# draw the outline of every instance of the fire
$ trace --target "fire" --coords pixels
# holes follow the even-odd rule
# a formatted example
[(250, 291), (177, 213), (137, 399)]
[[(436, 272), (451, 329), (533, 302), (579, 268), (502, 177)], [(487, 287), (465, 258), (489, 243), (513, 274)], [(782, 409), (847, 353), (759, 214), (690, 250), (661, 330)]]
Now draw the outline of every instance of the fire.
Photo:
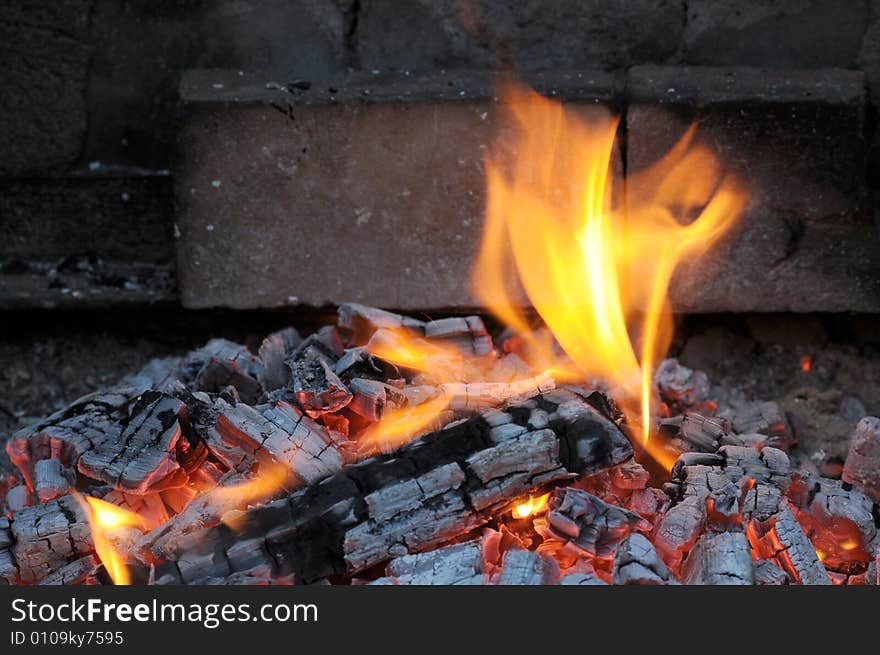
[(812, 368), (812, 357), (808, 354), (804, 354), (800, 359), (800, 367), (803, 372), (810, 372)]
[[(509, 83), (503, 90), (503, 120), (509, 139), (498, 143), (487, 160), (488, 194), (483, 239), (472, 277), (475, 296), (506, 324), (528, 339), (531, 332), (523, 307), (525, 295), (583, 378), (598, 376), (625, 394), (624, 409), (632, 420), (640, 409), (642, 436), (647, 446), (651, 423), (653, 366), (666, 352), (671, 340), (672, 324), (667, 288), (679, 261), (704, 253), (733, 223), (747, 203), (747, 196), (733, 179), (724, 175), (710, 151), (694, 142), (694, 129), (689, 130), (669, 153), (650, 168), (629, 177), (620, 194), (612, 195), (611, 166), (618, 120), (610, 118), (591, 121), (532, 91)], [(555, 358), (546, 342), (528, 344), (541, 355), (543, 369)]]
[(97, 555), (115, 585), (130, 585), (130, 575), (125, 563), (125, 558), (117, 546), (116, 542), (123, 537), (123, 530), (127, 528), (144, 529), (143, 521), (139, 515), (102, 500), (89, 496), (84, 497), (76, 495), (78, 501), (85, 511), (92, 534)]
[(417, 437), (431, 428), (439, 415), (449, 407), (450, 399), (444, 394), (416, 406), (387, 411), (380, 421), (371, 425), (358, 436), (358, 448), (362, 455), (371, 456), (380, 453), (388, 453)]
[(550, 493), (535, 498), (530, 496), (528, 500), (515, 506), (512, 512), (513, 517), (517, 519), (524, 519), (541, 513), (547, 509)]

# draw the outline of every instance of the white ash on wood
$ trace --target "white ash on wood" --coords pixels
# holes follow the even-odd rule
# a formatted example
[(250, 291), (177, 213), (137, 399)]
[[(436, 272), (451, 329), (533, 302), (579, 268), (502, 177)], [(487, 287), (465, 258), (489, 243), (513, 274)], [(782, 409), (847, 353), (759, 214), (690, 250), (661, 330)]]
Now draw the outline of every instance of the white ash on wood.
[(127, 417), (126, 411), (135, 391), (130, 388), (89, 394), (75, 401), (67, 407), (32, 425), (15, 432), (6, 443), (6, 451), (10, 459), (23, 475), (30, 489), (35, 488), (34, 467), (39, 460), (58, 459), (64, 468), (75, 469), (82, 455), (108, 440), (117, 438), (123, 429), (121, 421)]
[(831, 583), (828, 574), (819, 559), (814, 547), (805, 534), (787, 503), (784, 502), (776, 514), (765, 521), (751, 520), (748, 526), (747, 534), (752, 549), (762, 558), (774, 561), (797, 583), (805, 585), (826, 585)]
[(686, 584), (731, 585), (752, 585), (755, 581), (755, 574), (750, 546), (744, 532), (723, 532), (721, 533), (707, 533), (701, 536), (685, 560), (682, 567), (683, 581)]
[(110, 438), (105, 439), (83, 454), (78, 461), (78, 470), (84, 475), (96, 480), (102, 481), (126, 493), (142, 495), (185, 485), (188, 478), (186, 472), (176, 459), (175, 451), (182, 434), (181, 423), (186, 421), (186, 406), (181, 400), (158, 392), (145, 392), (137, 399), (128, 423), (122, 431)]
[[(496, 432), (481, 415), (412, 441), (392, 455), (382, 455), (348, 467), (333, 476), (273, 503), (243, 512), (235, 532), (221, 524), (190, 540), (192, 550), (165, 554), (186, 583), (217, 576), (219, 571), (233, 572), (227, 550), (243, 540), (261, 539), (281, 575), (294, 573), (299, 581), (313, 582), (334, 574), (352, 575), (392, 558), (433, 548), (488, 522), (521, 496), (544, 491), (581, 473), (593, 473), (623, 462), (632, 456), (631, 446), (617, 426), (572, 393), (554, 392), (552, 400), (541, 396), (532, 401), (550, 416), (547, 428), (514, 434)], [(532, 410), (509, 409), (515, 423), (524, 424)]]
[(265, 395), (259, 380), (263, 366), (261, 361), (244, 346), (224, 339), (212, 339), (203, 347), (189, 354), (182, 362), (179, 377), (191, 390), (218, 393), (228, 386), (235, 388), (245, 402), (253, 404), (261, 401)]
[(631, 533), (621, 544), (617, 550), (614, 561), (612, 573), (612, 577), (614, 585), (675, 585), (680, 584), (659, 555), (653, 545), (646, 537), (639, 533)]

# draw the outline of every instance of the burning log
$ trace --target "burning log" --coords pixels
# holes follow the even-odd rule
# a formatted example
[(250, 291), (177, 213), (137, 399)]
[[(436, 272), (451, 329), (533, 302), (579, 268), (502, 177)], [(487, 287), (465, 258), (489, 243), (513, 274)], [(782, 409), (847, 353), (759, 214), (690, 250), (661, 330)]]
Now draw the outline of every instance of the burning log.
[(64, 470), (59, 459), (45, 459), (36, 462), (33, 469), (35, 490), (38, 500), (44, 502), (66, 495), (71, 487), (71, 480), (74, 476)]
[(621, 542), (633, 531), (648, 532), (651, 528), (651, 524), (636, 514), (605, 502), (599, 498), (584, 491), (569, 487), (554, 491), (549, 504), (549, 511), (546, 517), (535, 521), (535, 529), (545, 540), (542, 549), (579, 558), (585, 556), (612, 561)]
[(855, 488), (849, 488), (841, 481), (802, 475), (796, 477), (788, 492), (795, 516), (813, 545), (822, 556), (822, 563), (828, 569), (847, 574), (864, 572), (875, 551), (878, 532), (874, 521), (872, 500)]
[(675, 585), (679, 583), (660, 557), (651, 542), (640, 533), (631, 533), (620, 545), (615, 556), (612, 572), (613, 585)]
[(729, 425), (725, 419), (717, 417), (706, 417), (694, 412), (688, 412), (684, 416), (679, 429), (679, 438), (686, 442), (691, 449), (700, 452), (715, 452), (718, 448), (723, 437), (729, 433)]
[(43, 586), (89, 584), (98, 584), (97, 578), (95, 572), (99, 564), (98, 559), (93, 555), (87, 555), (68, 564), (62, 567), (40, 580), (37, 584)]
[(518, 498), (547, 489), (578, 474), (591, 473), (619, 464), (633, 456), (631, 446), (617, 426), (574, 394), (557, 391), (530, 401), (549, 414), (548, 428), (530, 431), (525, 424), (530, 411), (515, 407), (508, 410), (514, 423), (526, 429), (519, 434), (495, 431), (483, 416), (476, 416), (420, 438), (391, 455), (381, 455), (346, 468), (332, 476), (273, 503), (244, 512), (237, 522), (237, 532), (221, 524), (189, 539), (190, 549), (177, 552), (155, 552), (154, 556), (171, 560), (182, 580), (192, 582), (224, 570), (227, 575), (235, 570), (227, 551), (241, 541), (252, 540), (262, 543), (281, 576), (292, 572), (300, 582), (313, 582), (334, 574), (354, 574), (395, 557), (432, 548), (488, 522)]
[(143, 495), (185, 485), (188, 476), (175, 457), (175, 450), (182, 433), (181, 422), (186, 420), (186, 406), (182, 401), (160, 392), (144, 392), (135, 405), (128, 425), (119, 433), (102, 441), (81, 456), (78, 463), (78, 470), (84, 475), (104, 482), (129, 494)]
[(94, 551), (94, 544), (87, 520), (78, 502), (71, 496), (66, 496), (27, 508), (13, 514), (11, 520), (0, 519), (0, 579), (4, 579), (13, 584), (17, 583), (29, 584), (40, 580), (68, 564)]
[(774, 402), (754, 402), (737, 406), (731, 420), (731, 426), (734, 432), (741, 435), (761, 434), (767, 437), (766, 444), (782, 450), (788, 450), (796, 441), (795, 436), (788, 418), (778, 404)]
[(777, 514), (763, 522), (754, 519), (750, 521), (747, 527), (747, 535), (752, 549), (762, 558), (772, 560), (796, 582), (805, 585), (826, 585), (831, 583), (826, 571), (819, 559), (815, 549), (805, 534), (787, 503), (783, 503), (780, 510)]
[(662, 400), (670, 406), (683, 411), (708, 399), (710, 387), (707, 375), (701, 371), (695, 371), (680, 364), (677, 359), (671, 358), (662, 361), (656, 369), (654, 376), (654, 383)]
[(672, 473), (678, 499), (659, 521), (655, 530), (654, 541), (668, 563), (676, 568), (707, 526), (722, 531), (739, 523), (742, 516), (768, 518), (777, 512), (782, 493), (790, 484), (789, 459), (782, 451), (768, 447), (762, 450), (736, 446), (722, 446), (717, 453), (688, 453), (681, 456), (673, 468)]
[(348, 404), (352, 398), (351, 392), (333, 371), (328, 361), (323, 358), (294, 361), (292, 365), (293, 375), (293, 383), (292, 387), (298, 403), (311, 418), (316, 418), (327, 413), (337, 412)]
[(480, 539), (442, 547), (434, 550), (402, 556), (391, 561), (386, 567), (386, 577), (375, 580), (370, 584), (431, 585), (479, 585), (487, 583), (488, 577)]
[(849, 450), (843, 469), (842, 479), (851, 484), (869, 497), (876, 503), (880, 503), (880, 419), (868, 416), (861, 419), (855, 430), (850, 443)]
[(494, 352), (492, 340), (481, 318), (477, 316), (468, 316), (466, 317), (451, 317), (427, 322), (424, 326), (424, 335), (426, 339), (451, 343), (464, 355), (470, 357), (481, 357), (489, 355)]
[(523, 402), (529, 398), (555, 389), (555, 382), (550, 374), (546, 373), (540, 375), (515, 382), (453, 383), (441, 384), (438, 388), (449, 400), (449, 408), (454, 411), (472, 412), (496, 407), (513, 405)]
[(735, 585), (752, 585), (756, 581), (750, 546), (744, 532), (723, 532), (721, 533), (707, 533), (701, 536), (683, 563), (682, 571), (684, 584)]
[(553, 558), (538, 552), (519, 549), (510, 549), (504, 554), (500, 572), (493, 577), (492, 584), (504, 586), (511, 585), (556, 585), (560, 583), (561, 576), (559, 566)]
[[(31, 493), (26, 484), (21, 484), (11, 488), (7, 493), (5, 503), (9, 512), (15, 512), (31, 505)], [(50, 460), (39, 460), (42, 461), (52, 461)]]
[(265, 395), (258, 379), (261, 375), (262, 365), (261, 361), (249, 352), (245, 346), (223, 339), (212, 339), (203, 347), (189, 354), (184, 360), (181, 366), (180, 378), (191, 390), (218, 393), (228, 386), (234, 387), (246, 403), (253, 404), (261, 401)]
[(118, 437), (122, 430), (121, 420), (125, 417), (125, 411), (132, 397), (128, 389), (89, 394), (77, 400), (66, 408), (29, 427), (24, 428), (13, 434), (5, 446), (11, 462), (21, 471), (30, 490), (35, 488), (34, 467), (39, 460), (58, 459), (64, 468), (75, 469), (82, 455), (106, 441)]
[(780, 568), (774, 561), (762, 559), (754, 562), (754, 570), (755, 584), (763, 586), (775, 586), (788, 585), (791, 580), (787, 573)]
[(396, 366), (369, 354), (365, 347), (360, 346), (346, 349), (334, 366), (334, 373), (342, 380), (352, 380), (356, 378), (375, 380), (383, 382), (400, 378), (400, 373)]
[(302, 341), (298, 332), (292, 326), (269, 335), (262, 342), (258, 352), (262, 364), (262, 368), (258, 371), (257, 378), (265, 391), (269, 393), (286, 387), (291, 382), (291, 371), (286, 363), (287, 358), (295, 351)]
[(346, 303), (339, 306), (337, 314), (337, 327), (350, 336), (350, 342), (356, 344), (365, 344), (378, 329), (403, 329), (410, 330), (423, 335), (425, 323), (422, 321), (383, 310), (354, 303)]
[(206, 431), (205, 438), (207, 447), (216, 458), (229, 468), (242, 472), (251, 470), (257, 460), (267, 463), (277, 462), (290, 469), (291, 485), (311, 484), (339, 470), (342, 465), (342, 458), (332, 433), (305, 415), (289, 402), (280, 401), (274, 404), (252, 407), (242, 403), (232, 406), (221, 398), (213, 403), (214, 423)]

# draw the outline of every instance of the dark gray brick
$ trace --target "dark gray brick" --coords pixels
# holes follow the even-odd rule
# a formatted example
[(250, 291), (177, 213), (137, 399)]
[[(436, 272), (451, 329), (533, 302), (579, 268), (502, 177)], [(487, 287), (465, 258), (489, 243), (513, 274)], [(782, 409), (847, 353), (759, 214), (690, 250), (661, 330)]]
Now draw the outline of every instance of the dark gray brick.
[(51, 2), (36, 0), (11, 0), (4, 3), (0, 16), (0, 128), (0, 175), (21, 175), (63, 172), (75, 163), (82, 149), (87, 122), (86, 89), (90, 49), (87, 43), (87, 29), (92, 0), (59, 0)]
[(802, 68), (835, 67), (854, 67), (868, 19), (870, 0), (773, 0), (687, 0), (687, 22), (684, 34), (685, 62), (695, 64), (720, 65), (745, 65)]
[(707, 258), (681, 272), (672, 288), (673, 302), (681, 310), (716, 311), (875, 311), (880, 310), (880, 243), (867, 198), (864, 131), (865, 105), (863, 76), (860, 72), (837, 70), (802, 71), (661, 67), (635, 67), (628, 76), (628, 168), (634, 171), (656, 160), (696, 119), (699, 136), (719, 154), (726, 167), (747, 183), (752, 193), (751, 203), (734, 233)]
[[(484, 181), (482, 161), (491, 133), (488, 76), (438, 75), (427, 78), (365, 76), (343, 83), (314, 85), (309, 91), (268, 91), (264, 84), (218, 73), (198, 72), (184, 80), (185, 116), (180, 135), (180, 164), (175, 186), (179, 215), (178, 267), (182, 302), (189, 307), (229, 306), (236, 308), (268, 307), (295, 304), (323, 305), (351, 301), (403, 309), (474, 306), (467, 282), (481, 231)], [(606, 73), (561, 79), (566, 95), (579, 100), (584, 112), (605, 111), (614, 91), (614, 79)]]

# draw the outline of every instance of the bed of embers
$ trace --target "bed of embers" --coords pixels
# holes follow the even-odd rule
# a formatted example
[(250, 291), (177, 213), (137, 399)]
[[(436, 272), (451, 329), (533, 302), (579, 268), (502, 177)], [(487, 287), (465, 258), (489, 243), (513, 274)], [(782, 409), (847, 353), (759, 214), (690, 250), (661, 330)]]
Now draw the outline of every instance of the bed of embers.
[(156, 360), (112, 389), (98, 391), (9, 438), (5, 449), (18, 471), (0, 484), (5, 518), (0, 518), (0, 579), (11, 584), (676, 584), (877, 584), (878, 506), (880, 499), (880, 420), (869, 417), (858, 423), (840, 481), (793, 469), (786, 452), (798, 442), (791, 423), (775, 402), (716, 405), (706, 375), (665, 359), (652, 377), (657, 417), (647, 445), (617, 407), (616, 389), (529, 366), (529, 340), (503, 333), (493, 339), (478, 316), (424, 321), (350, 303), (339, 309), (337, 323), (302, 339), (292, 328), (267, 336), (257, 354), (220, 338), (180, 359)]

